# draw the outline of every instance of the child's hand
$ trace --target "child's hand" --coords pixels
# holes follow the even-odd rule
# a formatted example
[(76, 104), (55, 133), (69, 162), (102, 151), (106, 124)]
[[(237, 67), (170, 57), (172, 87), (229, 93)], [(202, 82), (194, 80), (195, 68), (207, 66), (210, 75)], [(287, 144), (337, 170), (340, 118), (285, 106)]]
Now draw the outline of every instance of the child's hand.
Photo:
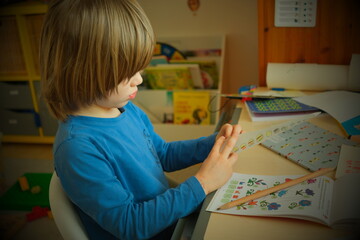
[(232, 125), (227, 123), (223, 125), (218, 133), (216, 137), (216, 141), (217, 139), (218, 141), (219, 137), (224, 136), (226, 138), (230, 137), (233, 131), (239, 131), (239, 134), (242, 133), (242, 129), (241, 129), (240, 125)]
[(208, 156), (203, 163), (199, 171), (195, 175), (201, 184), (206, 194), (207, 194), (217, 189), (226, 183), (231, 176), (233, 171), (233, 166), (238, 158), (237, 154), (231, 152), (233, 148), (236, 143), (242, 128), (238, 125), (230, 126), (232, 125), (228, 124), (223, 126), (211, 151)]

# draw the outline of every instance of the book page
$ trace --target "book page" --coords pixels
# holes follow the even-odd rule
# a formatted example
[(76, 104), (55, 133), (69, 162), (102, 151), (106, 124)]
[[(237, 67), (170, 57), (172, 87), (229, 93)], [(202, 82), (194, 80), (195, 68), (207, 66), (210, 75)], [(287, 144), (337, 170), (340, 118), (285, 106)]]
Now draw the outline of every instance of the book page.
[(360, 94), (358, 93), (347, 91), (328, 91), (326, 92), (319, 93), (311, 95), (295, 98), (295, 100), (308, 105), (316, 107), (326, 112), (340, 122), (342, 126), (349, 135), (360, 135), (360, 130), (358, 127), (360, 124), (360, 108), (355, 105), (360, 101)]
[(349, 220), (353, 220), (357, 219), (360, 224), (360, 192), (359, 188), (360, 182), (360, 174), (356, 173), (351, 174), (347, 174), (343, 176), (336, 180), (334, 184), (333, 199), (332, 212), (331, 219), (332, 225), (346, 222)]
[(355, 173), (360, 174), (360, 147), (355, 146), (351, 146), (343, 144), (341, 147), (340, 155), (335, 177), (337, 179), (345, 175)]
[(250, 175), (234, 173), (229, 181), (215, 193), (214, 197), (208, 206), (207, 211), (237, 215), (269, 216), (286, 217), (304, 219), (320, 222), (327, 225), (329, 221), (333, 180), (325, 176), (312, 179), (286, 189), (273, 193), (269, 195), (226, 210), (216, 210), (221, 206), (226, 203), (252, 194), (260, 190), (266, 189), (282, 183), (286, 181), (300, 177), (301, 176), (276, 176)]

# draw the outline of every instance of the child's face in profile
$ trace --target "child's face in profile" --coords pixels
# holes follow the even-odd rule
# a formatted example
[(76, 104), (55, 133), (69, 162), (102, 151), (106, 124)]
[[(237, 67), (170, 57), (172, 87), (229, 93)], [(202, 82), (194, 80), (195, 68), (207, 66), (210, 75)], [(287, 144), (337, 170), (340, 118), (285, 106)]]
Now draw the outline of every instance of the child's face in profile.
[(108, 97), (97, 101), (97, 105), (98, 105), (105, 108), (120, 108), (125, 106), (128, 102), (130, 100), (134, 99), (136, 95), (138, 90), (137, 86), (141, 84), (143, 81), (141, 74), (139, 72), (134, 75), (134, 76), (127, 80), (122, 81), (117, 87), (117, 91), (113, 91)]

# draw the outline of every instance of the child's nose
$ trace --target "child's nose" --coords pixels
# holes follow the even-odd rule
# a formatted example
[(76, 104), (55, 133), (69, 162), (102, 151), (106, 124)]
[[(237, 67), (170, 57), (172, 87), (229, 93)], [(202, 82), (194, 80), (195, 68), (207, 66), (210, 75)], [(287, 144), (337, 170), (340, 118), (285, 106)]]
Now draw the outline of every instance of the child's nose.
[(143, 79), (140, 73), (138, 73), (140, 72), (136, 73), (132, 80), (132, 84), (135, 86), (140, 85), (143, 81)]

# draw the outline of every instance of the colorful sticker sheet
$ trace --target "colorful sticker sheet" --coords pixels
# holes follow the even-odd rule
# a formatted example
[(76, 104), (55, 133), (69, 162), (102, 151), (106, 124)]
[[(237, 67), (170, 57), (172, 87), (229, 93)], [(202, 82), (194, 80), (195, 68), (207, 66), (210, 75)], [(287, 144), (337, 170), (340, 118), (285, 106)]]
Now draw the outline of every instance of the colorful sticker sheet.
[(269, 216), (279, 216), (306, 219), (329, 224), (330, 209), (332, 197), (333, 180), (325, 176), (323, 176), (308, 180), (292, 187), (276, 192), (269, 195), (226, 210), (216, 210), (221, 206), (227, 203), (255, 193), (260, 190), (263, 190), (301, 176), (276, 176), (254, 175), (249, 175), (237, 173), (233, 173), (231, 179), (222, 187), (216, 192), (212, 200), (208, 206), (207, 211), (238, 215)]
[(338, 162), (341, 146), (343, 144), (354, 146), (358, 144), (356, 143), (306, 121), (304, 121), (299, 124), (287, 130), (272, 137), (261, 143), (264, 146), (278, 153), (288, 159), (298, 164), (311, 171), (315, 171), (321, 168), (331, 168), (336, 167)]
[(239, 138), (232, 151), (235, 152), (240, 152), (261, 143), (267, 139), (271, 137), (281, 133), (289, 129), (290, 129), (299, 124), (305, 120), (309, 119), (318, 115), (320, 114), (318, 113), (313, 113), (306, 116), (304, 116), (295, 120), (285, 122), (280, 124), (274, 125), (270, 127), (256, 131), (251, 132), (247, 132), (241, 135)]

